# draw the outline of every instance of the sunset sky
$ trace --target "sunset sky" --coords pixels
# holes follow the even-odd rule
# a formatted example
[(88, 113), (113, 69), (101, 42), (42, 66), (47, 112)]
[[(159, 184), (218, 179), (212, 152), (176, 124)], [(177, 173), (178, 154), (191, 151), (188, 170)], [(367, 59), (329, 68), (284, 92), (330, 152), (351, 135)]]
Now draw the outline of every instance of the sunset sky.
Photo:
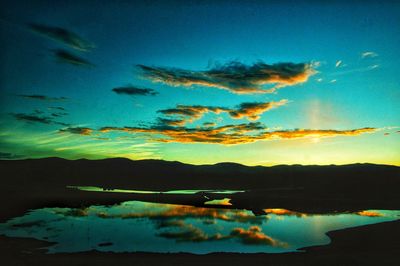
[(205, 164), (229, 161), (248, 165), (376, 163), (400, 165), (400, 69), (397, 64), (400, 57), (400, 2), (394, 1), (80, 1), (73, 4), (69, 1), (13, 1), (3, 1), (0, 13), (1, 54), (0, 69), (0, 157), (4, 159), (37, 158), (55, 156), (70, 159), (124, 157), (132, 159), (164, 159), (196, 164)]

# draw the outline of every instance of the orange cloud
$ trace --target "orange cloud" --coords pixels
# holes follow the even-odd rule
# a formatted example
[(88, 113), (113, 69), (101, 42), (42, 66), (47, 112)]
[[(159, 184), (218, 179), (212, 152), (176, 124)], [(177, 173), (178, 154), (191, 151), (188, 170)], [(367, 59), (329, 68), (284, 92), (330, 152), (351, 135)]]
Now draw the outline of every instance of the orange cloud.
[[(179, 127), (187, 122), (192, 122), (198, 119), (202, 118), (205, 113), (212, 112), (216, 114), (219, 114), (224, 112), (229, 114), (233, 119), (237, 119), (246, 118), (249, 120), (258, 120), (263, 113), (272, 109), (286, 104), (289, 101), (285, 99), (277, 102), (249, 102), (243, 103), (239, 105), (235, 108), (231, 108), (211, 106), (205, 106), (195, 105), (191, 106), (187, 105), (178, 105), (174, 108), (159, 110), (158, 112), (168, 116), (178, 116), (180, 121)], [(172, 120), (165, 119), (161, 118), (158, 120), (162, 122), (164, 121), (168, 122)], [(168, 123), (164, 123), (168, 125)]]
[(213, 128), (209, 127), (205, 128), (192, 128), (160, 126), (148, 127), (149, 128), (141, 127), (104, 127), (100, 129), (100, 132), (107, 133), (105, 132), (116, 131), (131, 133), (142, 133), (159, 136), (154, 138), (155, 141), (164, 142), (195, 143), (213, 143), (229, 145), (234, 144), (250, 143), (261, 140), (280, 139), (291, 139), (311, 137), (316, 138), (343, 136), (355, 136), (366, 133), (371, 133), (376, 131), (376, 128), (364, 128), (348, 130), (323, 130), (301, 129), (291, 130), (265, 131), (267, 128), (258, 122), (257, 123), (253, 123), (233, 125), (227, 125)]
[[(311, 63), (280, 63), (269, 65), (262, 62), (259, 62), (249, 66), (238, 62), (231, 62), (206, 71), (192, 71), (188, 70), (164, 67), (154, 67), (138, 65), (142, 72), (142, 76), (154, 82), (159, 82), (174, 86), (187, 86), (198, 85), (208, 87), (213, 87), (227, 90), (231, 92), (240, 94), (259, 93), (271, 93), (278, 89), (286, 86), (290, 86), (306, 82), (310, 76), (316, 73)], [(267, 89), (262, 87), (264, 85), (273, 85)]]
[(365, 128), (356, 129), (348, 130), (320, 130), (304, 129), (300, 129), (284, 131), (280, 131), (268, 132), (264, 133), (265, 139), (270, 138), (281, 138), (288, 139), (308, 137), (323, 137), (346, 136), (354, 136), (359, 135), (365, 133), (370, 133), (376, 131), (376, 128), (370, 128)]
[(361, 216), (376, 217), (381, 217), (384, 215), (376, 211), (359, 211), (361, 212), (357, 212), (356, 214)]
[(244, 103), (240, 104), (238, 108), (236, 110), (232, 108), (229, 112), (229, 114), (232, 118), (236, 119), (240, 119), (241, 118), (246, 117), (250, 120), (257, 120), (259, 119), (261, 114), (274, 108), (284, 105), (289, 101), (285, 99), (278, 102), (253, 103)]

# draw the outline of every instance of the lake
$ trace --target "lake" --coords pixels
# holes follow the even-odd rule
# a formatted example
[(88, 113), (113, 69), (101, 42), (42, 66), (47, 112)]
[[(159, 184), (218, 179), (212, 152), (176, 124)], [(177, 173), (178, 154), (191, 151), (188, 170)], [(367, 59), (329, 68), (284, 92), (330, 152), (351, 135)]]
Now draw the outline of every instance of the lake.
[[(324, 215), (313, 215), (295, 212), (283, 209), (264, 209), (265, 215), (255, 215), (250, 211), (233, 209), (193, 207), (194, 206), (153, 203), (137, 201), (129, 201), (111, 206), (92, 206), (85, 208), (43, 208), (29, 211), (23, 216), (14, 218), (0, 225), (0, 234), (12, 237), (27, 237), (56, 243), (48, 247), (48, 253), (89, 251), (90, 250), (121, 252), (186, 252), (198, 254), (204, 254), (214, 252), (270, 253), (291, 252), (303, 247), (329, 244), (330, 240), (325, 232), (352, 227), (400, 219), (400, 211), (378, 210), (367, 210), (355, 213), (335, 213)], [(230, 199), (224, 199), (227, 203)]]

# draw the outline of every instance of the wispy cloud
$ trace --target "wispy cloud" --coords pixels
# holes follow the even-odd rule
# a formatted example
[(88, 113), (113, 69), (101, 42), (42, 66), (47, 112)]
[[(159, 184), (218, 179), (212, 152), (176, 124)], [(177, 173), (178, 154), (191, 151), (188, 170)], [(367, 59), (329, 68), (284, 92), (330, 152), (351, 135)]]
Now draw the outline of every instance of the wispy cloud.
[[(147, 158), (160, 159), (160, 154), (158, 149), (159, 143), (142, 143), (140, 138), (130, 136), (121, 140), (119, 137), (113, 138), (113, 141), (108, 141), (94, 133), (89, 137), (84, 136), (77, 134), (67, 134), (69, 133), (60, 134), (58, 130), (49, 129), (37, 130), (27, 132), (24, 128), (14, 128), (9, 130), (3, 129), (0, 135), (1, 146), (4, 152), (15, 152), (17, 154), (27, 154), (23, 157), (41, 157), (58, 156), (73, 159), (84, 158), (93, 159), (97, 159), (119, 157), (124, 157), (137, 160)], [(68, 127), (68, 125), (62, 125), (62, 127)]]
[(54, 52), (54, 56), (58, 61), (74, 65), (76, 66), (80, 66), (93, 67), (94, 65), (88, 61), (76, 55), (75, 55), (68, 51), (61, 49), (57, 49), (52, 52)]
[(361, 58), (368, 58), (377, 57), (378, 55), (377, 53), (370, 51), (365, 51), (367, 52), (363, 52), (361, 55)]
[(105, 133), (114, 131), (130, 133), (134, 134), (139, 133), (143, 133), (153, 135), (155, 141), (164, 142), (197, 143), (214, 143), (227, 145), (249, 143), (262, 140), (279, 139), (291, 139), (311, 137), (316, 138), (320, 138), (342, 136), (356, 136), (362, 134), (375, 132), (377, 128), (365, 128), (346, 130), (326, 130), (304, 129), (286, 130), (270, 131), (262, 124), (258, 122), (247, 123), (249, 124), (227, 125), (217, 127), (199, 127), (195, 128), (179, 127), (175, 127), (164, 125), (157, 125), (149, 127), (102, 127), (99, 132)]
[(289, 100), (284, 100), (286, 99), (276, 102), (250, 102), (242, 103), (234, 108), (221, 107), (215, 106), (187, 105), (178, 105), (174, 108), (159, 110), (158, 112), (168, 116), (179, 116), (180, 125), (184, 125), (186, 121), (187, 122), (192, 122), (203, 117), (204, 114), (210, 112), (217, 114), (223, 113), (227, 113), (234, 119), (239, 119), (246, 118), (249, 120), (258, 120), (263, 113), (277, 107), (287, 104)]
[(184, 119), (170, 119), (162, 118), (158, 118), (157, 120), (160, 125), (164, 125), (173, 127), (176, 126), (184, 126), (187, 121)]
[(68, 115), (68, 113), (62, 112), (59, 112), (55, 113), (51, 113), (51, 116), (56, 117), (62, 117)]
[(158, 92), (152, 89), (148, 88), (140, 88), (132, 86), (127, 86), (123, 87), (120, 87), (114, 88), (111, 90), (118, 94), (123, 94), (133, 96), (139, 95), (142, 96), (151, 95), (149, 96), (154, 96), (158, 94)]
[(215, 127), (217, 124), (214, 122), (204, 122), (203, 125), (205, 127)]
[(379, 64), (375, 64), (370, 66), (367, 68), (371, 70), (374, 69), (375, 69), (379, 67)]
[(84, 39), (78, 35), (66, 29), (58, 27), (54, 27), (35, 23), (29, 23), (28, 26), (30, 30), (41, 35), (46, 37), (64, 44), (74, 49), (81, 51), (88, 51), (95, 47), (94, 45), (88, 41)]
[[(51, 97), (44, 95), (34, 95), (20, 94), (16, 96), (18, 96), (27, 99), (31, 99), (45, 101), (64, 101), (69, 99), (66, 97)], [(57, 107), (57, 109), (61, 110), (65, 110), (65, 109), (61, 107)], [(50, 108), (54, 108), (56, 107), (52, 107)], [(60, 109), (61, 108), (63, 109)]]
[(83, 135), (91, 135), (93, 131), (93, 129), (86, 127), (66, 127), (68, 128), (60, 129), (59, 132), (63, 133), (67, 133)]
[(12, 153), (4, 152), (0, 152), (0, 159), (9, 159), (7, 160), (14, 159), (19, 159), (25, 157), (22, 155)]
[(258, 120), (263, 113), (277, 107), (282, 106), (288, 103), (288, 100), (284, 99), (277, 102), (253, 102), (243, 103), (239, 105), (237, 109), (232, 109), (228, 112), (231, 117), (235, 119), (239, 119), (245, 117), (250, 120)]
[[(218, 66), (206, 71), (194, 71), (174, 68), (162, 67), (153, 67), (142, 65), (138, 65), (142, 72), (142, 76), (154, 82), (161, 82), (173, 86), (188, 86), (197, 85), (222, 89), (235, 93), (249, 94), (250, 93), (272, 93), (277, 89), (282, 87), (296, 85), (307, 81), (309, 77), (316, 72), (312, 63), (278, 63), (270, 65), (260, 62), (250, 65), (246, 65), (239, 62), (231, 62), (224, 65)], [(269, 88), (264, 88), (263, 85), (270, 85)]]
[(48, 107), (49, 110), (56, 110), (61, 111), (65, 111), (67, 110), (63, 107), (56, 106), (58, 107)]
[(47, 125), (54, 124), (65, 126), (69, 126), (69, 124), (57, 121), (54, 120), (54, 117), (44, 116), (40, 116), (33, 114), (15, 113), (10, 114), (17, 120), (34, 123), (49, 124)]

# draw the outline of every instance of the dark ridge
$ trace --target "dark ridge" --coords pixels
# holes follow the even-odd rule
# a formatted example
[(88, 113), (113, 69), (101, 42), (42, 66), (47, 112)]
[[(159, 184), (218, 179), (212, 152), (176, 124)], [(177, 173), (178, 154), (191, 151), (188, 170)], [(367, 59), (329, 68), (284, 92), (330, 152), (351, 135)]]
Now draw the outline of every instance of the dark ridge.
[[(111, 193), (77, 191), (66, 186), (93, 186), (109, 189), (125, 189), (163, 191), (185, 189), (245, 190), (245, 192), (229, 195), (234, 208), (247, 209), (258, 215), (264, 208), (283, 208), (301, 212), (316, 213), (326, 213), (336, 211), (354, 211), (370, 209), (400, 209), (400, 195), (397, 190), (400, 186), (400, 167), (385, 165), (363, 164), (315, 166), (283, 165), (268, 167), (257, 166), (251, 167), (233, 163), (220, 163), (213, 165), (195, 165), (159, 160), (142, 160), (134, 161), (123, 158), (92, 160), (82, 159), (70, 160), (54, 158), (15, 160), (0, 160), (0, 170), (2, 174), (0, 199), (5, 203), (0, 206), (0, 220), (8, 219), (31, 208), (50, 207), (77, 207), (98, 204), (113, 204), (129, 200), (138, 200), (163, 203), (184, 204), (206, 207), (204, 193), (192, 195)], [(207, 194), (208, 198), (216, 199), (226, 197), (226, 195)]]

